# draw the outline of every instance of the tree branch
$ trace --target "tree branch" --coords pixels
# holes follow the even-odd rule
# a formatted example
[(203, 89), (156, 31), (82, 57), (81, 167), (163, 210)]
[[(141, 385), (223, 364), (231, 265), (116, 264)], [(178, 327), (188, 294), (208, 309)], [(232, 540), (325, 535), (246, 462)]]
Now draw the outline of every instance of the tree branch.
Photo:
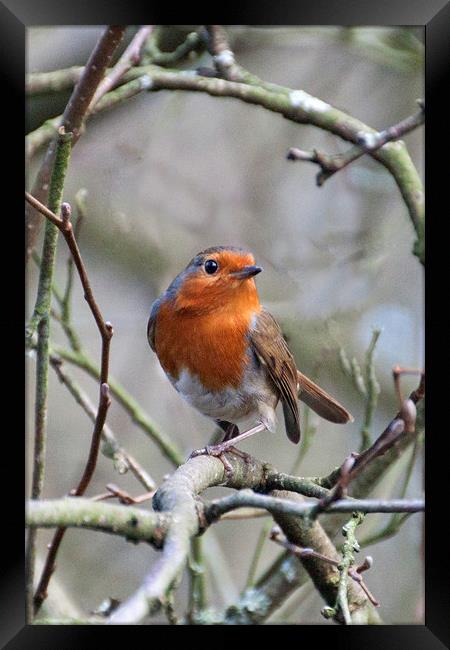
[[(65, 131), (74, 135), (72, 145), (76, 143), (91, 101), (109, 63), (125, 31), (125, 26), (108, 26), (103, 32), (92, 53), (84, 69), (83, 75), (75, 87), (63, 114), (61, 124)], [(32, 194), (42, 202), (46, 202), (50, 175), (52, 170), (57, 140), (53, 140), (49, 146), (33, 187)], [(41, 223), (41, 216), (30, 206), (25, 212), (26, 230), (26, 244), (25, 261), (27, 261), (34, 247)], [(53, 131), (49, 139), (55, 135)]]
[(177, 62), (191, 52), (199, 47), (202, 43), (202, 37), (198, 31), (194, 31), (187, 34), (185, 40), (172, 51), (169, 52), (161, 51), (154, 37), (156, 35), (154, 31), (152, 38), (148, 39), (145, 48), (145, 54), (143, 58), (143, 63), (150, 63), (162, 66), (168, 66)]
[(170, 518), (162, 513), (149, 512), (137, 507), (112, 504), (96, 501), (90, 499), (66, 497), (62, 499), (33, 501), (28, 502), (26, 512), (26, 525), (32, 528), (52, 528), (56, 527), (65, 529), (69, 527), (84, 528), (108, 533), (124, 537), (128, 540), (149, 542), (157, 548), (161, 547)]
[[(254, 587), (244, 591), (238, 601), (226, 611), (225, 616), (228, 623), (261, 623), (269, 617), (297, 589), (307, 581), (307, 574), (303, 569), (296, 558), (290, 557), (288, 553), (282, 553), (258, 581)], [(382, 481), (386, 473), (411, 443), (416, 440), (418, 427), (416, 431), (406, 430), (402, 433), (384, 454), (372, 458), (371, 462), (363, 466), (352, 482), (352, 493), (354, 498), (364, 498)], [(342, 526), (342, 516), (330, 513), (323, 523), (324, 528), (331, 537), (335, 536)], [(332, 487), (340, 476), (340, 467), (331, 473), (329, 477), (314, 479), (317, 484)], [(424, 395), (424, 381), (421, 381), (419, 388), (412, 392), (410, 398), (418, 404)], [(418, 413), (419, 426), (423, 426), (422, 421), (422, 414), (423, 410), (419, 408)], [(289, 489), (289, 482), (285, 483), (285, 489)]]
[[(241, 82), (229, 81), (225, 79), (200, 76), (193, 71), (177, 71), (165, 70), (153, 65), (130, 69), (127, 78), (142, 76), (144, 80), (141, 90), (178, 90), (203, 92), (212, 96), (236, 98), (247, 103), (255, 104), (274, 112), (282, 114), (285, 118), (298, 123), (309, 124), (325, 130), (359, 146), (361, 134), (365, 134), (366, 138), (377, 135), (377, 131), (356, 119), (302, 90), (295, 90), (274, 84), (269, 84), (252, 75), (239, 66)], [(415, 253), (424, 264), (424, 197), (422, 184), (417, 171), (409, 156), (406, 146), (401, 142), (387, 142), (383, 147), (367, 152), (375, 159), (385, 166), (394, 178), (404, 200), (417, 235)], [(125, 92), (127, 84), (112, 92)], [(35, 132), (27, 138), (39, 138), (39, 133)]]
[[(38, 333), (36, 367), (35, 424), (32, 487), (31, 492), (32, 498), (39, 499), (42, 493), (45, 473), (47, 406), (50, 325), (51, 291), (55, 262), (58, 231), (52, 223), (47, 223), (45, 233), (36, 302), (27, 330), (28, 338), (32, 336), (37, 326)], [(49, 201), (51, 208), (55, 211), (59, 211), (67, 168), (70, 157), (72, 134), (67, 134), (62, 130), (59, 135), (57, 143), (49, 190)], [(35, 569), (36, 549), (36, 532), (31, 530), (27, 540), (26, 556), (27, 560), (27, 617), (30, 621), (32, 617), (32, 594)]]
[(139, 29), (125, 50), (116, 64), (106, 75), (98, 86), (90, 104), (88, 112), (90, 112), (101, 98), (118, 84), (125, 74), (134, 66), (139, 64), (141, 56), (141, 50), (147, 39), (153, 31), (153, 25), (146, 25)]
[[(112, 394), (129, 414), (134, 422), (156, 443), (161, 451), (175, 467), (184, 463), (184, 455), (165, 433), (160, 431), (136, 401), (125, 389), (122, 385), (113, 378), (110, 378), (108, 383)], [(61, 323), (71, 345), (73, 352), (68, 351), (58, 347), (50, 351), (54, 358), (64, 359), (86, 371), (94, 379), (100, 380), (101, 376), (100, 370), (81, 348), (75, 332), (70, 323), (61, 317)], [(62, 220), (28, 193), (26, 193), (26, 199), (32, 202), (36, 209), (41, 210), (43, 215), (53, 222), (59, 227), (63, 226)], [(60, 295), (58, 299), (62, 307), (64, 300)], [(53, 286), (53, 291), (59, 296), (59, 291)]]
[(375, 152), (387, 143), (398, 140), (425, 122), (425, 104), (419, 100), (421, 108), (419, 112), (406, 118), (402, 121), (380, 132), (360, 132), (357, 138), (358, 145), (341, 154), (330, 155), (314, 150), (310, 152), (295, 148), (290, 148), (287, 155), (287, 160), (300, 161), (307, 161), (319, 165), (321, 169), (318, 173), (316, 180), (318, 186), (322, 186), (326, 180), (334, 174), (347, 166), (364, 155)]
[[(101, 437), (108, 409), (111, 402), (109, 395), (108, 378), (110, 343), (113, 332), (112, 325), (104, 320), (93, 294), (88, 277), (74, 234), (70, 219), (71, 213), (70, 205), (66, 203), (62, 204), (60, 218), (29, 194), (25, 193), (27, 201), (40, 211), (52, 224), (52, 228), (57, 227), (63, 234), (74, 260), (84, 291), (84, 296), (90, 307), (102, 339), (99, 404), (88, 459), (82, 476), (78, 485), (71, 493), (76, 496), (80, 496), (84, 494), (90, 482), (96, 466)], [(38, 611), (46, 595), (48, 584), (55, 567), (55, 561), (58, 550), (66, 529), (59, 528), (52, 541), (40, 581), (34, 599), (35, 612)]]
[[(304, 502), (299, 503), (260, 494), (256, 494), (250, 490), (243, 489), (234, 494), (212, 502), (205, 509), (205, 516), (208, 523), (215, 521), (228, 512), (243, 507), (262, 508), (274, 514), (289, 514), (308, 518), (314, 511), (315, 504)], [(425, 507), (424, 501), (420, 499), (409, 500), (405, 499), (391, 499), (387, 500), (379, 499), (367, 500), (357, 499), (341, 499), (332, 503), (320, 513), (332, 512), (349, 513), (356, 511), (366, 513), (384, 513), (407, 512), (412, 513), (424, 511)]]

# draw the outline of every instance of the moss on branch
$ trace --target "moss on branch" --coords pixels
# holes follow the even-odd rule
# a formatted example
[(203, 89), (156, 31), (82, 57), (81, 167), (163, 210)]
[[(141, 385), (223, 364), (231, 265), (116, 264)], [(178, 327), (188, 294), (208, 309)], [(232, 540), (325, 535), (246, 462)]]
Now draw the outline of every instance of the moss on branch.
[(78, 527), (91, 529), (122, 536), (131, 541), (145, 541), (151, 543), (160, 548), (167, 529), (169, 518), (165, 514), (149, 512), (139, 508), (98, 502), (86, 498), (76, 497), (68, 497), (63, 499), (53, 500), (31, 501), (27, 504), (26, 517), (26, 524), (30, 527), (42, 527), (46, 528), (61, 527)]

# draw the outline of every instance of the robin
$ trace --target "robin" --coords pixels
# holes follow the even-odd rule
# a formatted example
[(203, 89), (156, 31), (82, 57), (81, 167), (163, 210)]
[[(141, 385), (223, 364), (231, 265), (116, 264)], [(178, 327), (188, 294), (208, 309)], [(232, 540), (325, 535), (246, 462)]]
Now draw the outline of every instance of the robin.
[[(250, 252), (231, 246), (210, 247), (196, 255), (159, 298), (152, 305), (147, 332), (149, 343), (171, 383), (185, 400), (204, 415), (213, 419), (225, 433), (221, 443), (194, 451), (191, 456), (206, 454), (217, 456), (222, 460), (228, 475), (232, 467), (223, 455), (226, 450), (246, 456), (234, 447), (235, 443), (264, 430), (274, 431), (276, 423), (275, 407), (281, 399), (287, 436), (294, 444), (299, 442), (301, 433), (298, 402), (298, 397), (320, 416), (334, 423), (345, 423), (353, 420), (351, 414), (333, 398), (299, 371), (276, 320), (261, 306), (254, 278), (262, 270)], [(238, 423), (250, 417), (256, 425), (240, 434)]]

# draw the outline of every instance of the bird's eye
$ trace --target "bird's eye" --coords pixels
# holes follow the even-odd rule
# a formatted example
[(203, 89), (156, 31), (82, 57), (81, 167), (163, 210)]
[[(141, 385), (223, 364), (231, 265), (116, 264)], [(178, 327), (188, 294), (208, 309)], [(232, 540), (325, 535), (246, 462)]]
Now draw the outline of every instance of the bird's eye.
[(205, 261), (204, 266), (206, 273), (210, 274), (214, 274), (218, 269), (218, 264), (215, 260), (211, 259), (209, 259)]

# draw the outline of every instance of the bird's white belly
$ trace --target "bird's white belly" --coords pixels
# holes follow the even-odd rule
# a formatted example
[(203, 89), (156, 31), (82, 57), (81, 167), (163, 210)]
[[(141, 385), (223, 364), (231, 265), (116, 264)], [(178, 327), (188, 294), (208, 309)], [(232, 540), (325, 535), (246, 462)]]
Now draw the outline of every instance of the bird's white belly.
[(178, 379), (169, 378), (174, 387), (187, 402), (206, 416), (216, 419), (221, 419), (236, 423), (243, 419), (252, 418), (262, 423), (270, 430), (275, 430), (275, 409), (278, 399), (267, 379), (265, 372), (255, 372), (255, 367), (249, 367), (239, 388), (229, 387), (215, 391), (207, 390), (196, 375), (192, 375), (187, 369), (183, 368), (179, 375)]

